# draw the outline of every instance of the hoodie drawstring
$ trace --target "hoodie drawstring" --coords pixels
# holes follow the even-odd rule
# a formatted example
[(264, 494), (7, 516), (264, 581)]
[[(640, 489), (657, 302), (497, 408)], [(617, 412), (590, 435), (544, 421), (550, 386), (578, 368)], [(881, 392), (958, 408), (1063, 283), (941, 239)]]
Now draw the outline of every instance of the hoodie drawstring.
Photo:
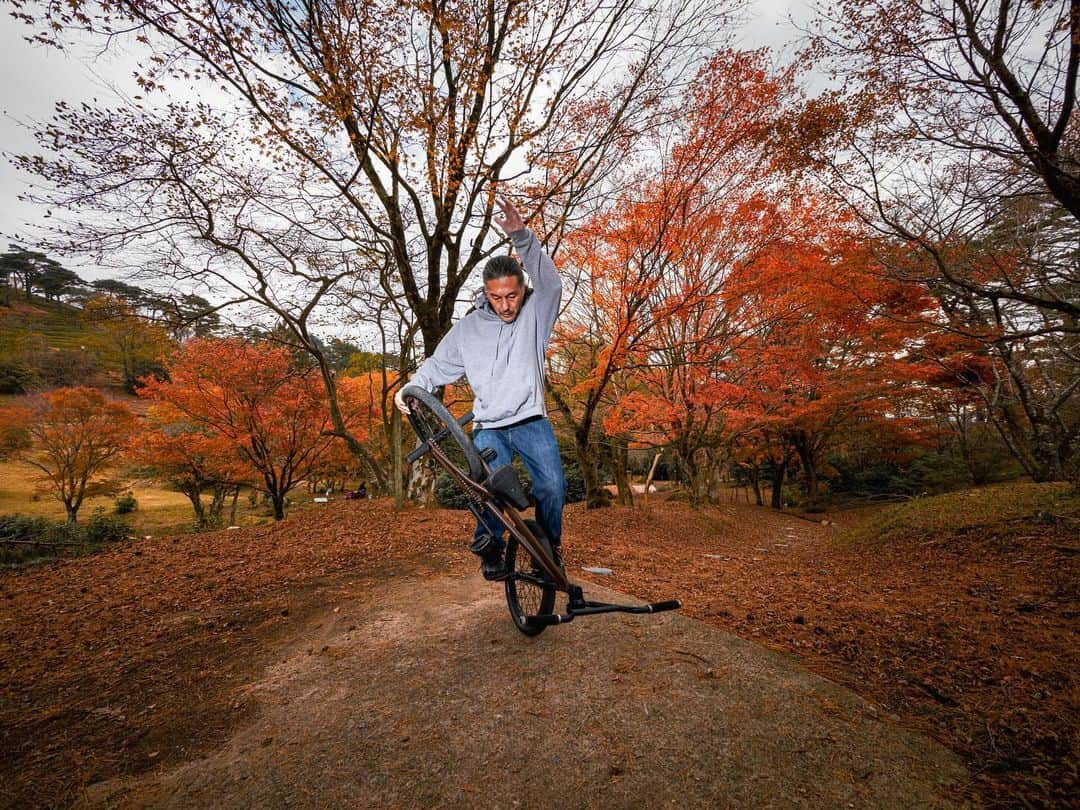
[(499, 348), (501, 344), (502, 337), (505, 326), (505, 321), (500, 324), (500, 330), (496, 344), (496, 350), (494, 356), (490, 375), (494, 376), (496, 366), (499, 355)]

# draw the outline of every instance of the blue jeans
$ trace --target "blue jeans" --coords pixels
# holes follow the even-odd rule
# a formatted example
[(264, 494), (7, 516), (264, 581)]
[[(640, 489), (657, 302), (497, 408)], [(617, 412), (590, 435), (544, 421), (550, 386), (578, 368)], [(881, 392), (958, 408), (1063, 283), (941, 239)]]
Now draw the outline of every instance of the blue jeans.
[[(550, 423), (546, 417), (539, 417), (506, 427), (481, 429), (472, 433), (472, 440), (477, 449), (492, 448), (496, 454), (495, 460), (488, 462), (492, 471), (502, 465), (511, 463), (515, 454), (521, 458), (531, 478), (531, 493), (536, 502), (535, 517), (539, 525), (553, 545), (558, 546), (561, 542), (563, 508), (565, 501), (566, 485), (557, 443)], [(490, 532), (501, 548), (503, 529), (502, 523), (485, 507), (483, 518), (478, 524), (474, 534), (474, 539)]]

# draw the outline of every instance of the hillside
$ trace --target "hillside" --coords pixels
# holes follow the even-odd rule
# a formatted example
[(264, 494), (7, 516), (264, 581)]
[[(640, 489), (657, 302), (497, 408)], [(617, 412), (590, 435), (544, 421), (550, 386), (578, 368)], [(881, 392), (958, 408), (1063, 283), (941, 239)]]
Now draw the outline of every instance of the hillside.
[(9, 341), (28, 334), (41, 334), (51, 349), (66, 350), (79, 350), (88, 345), (90, 335), (80, 321), (81, 309), (62, 302), (48, 302), (36, 296), (29, 301), (20, 296), (13, 298), (11, 307), (0, 307), (0, 346), (9, 345)]
[[(80, 308), (61, 302), (51, 302), (35, 296), (29, 301), (22, 297), (13, 298), (11, 306), (0, 306), (0, 373), (0, 386), (5, 394), (15, 393), (28, 387), (86, 384), (115, 390), (122, 388), (122, 363), (119, 354), (83, 323)], [(20, 385), (13, 382), (20, 374), (29, 375)]]

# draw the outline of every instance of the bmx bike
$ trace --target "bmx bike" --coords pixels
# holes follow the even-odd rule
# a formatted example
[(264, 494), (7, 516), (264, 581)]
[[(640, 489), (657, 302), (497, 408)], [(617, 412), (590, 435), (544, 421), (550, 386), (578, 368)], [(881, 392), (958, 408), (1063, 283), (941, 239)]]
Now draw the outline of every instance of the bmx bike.
[[(507, 463), (493, 470), (487, 464), (494, 459), (494, 452), (487, 449), (478, 451), (463, 428), (473, 417), (472, 411), (456, 419), (433, 394), (416, 386), (406, 386), (401, 395), (409, 410), (409, 421), (420, 443), (406, 458), (410, 464), (429, 454), (464, 493), (470, 511), (482, 522), (491, 514), (506, 529), (505, 572), (503, 579), (509, 611), (517, 629), (528, 636), (535, 636), (549, 626), (568, 622), (579, 616), (617, 612), (643, 614), (677, 609), (682, 606), (678, 599), (643, 605), (622, 605), (585, 600), (581, 586), (571, 582), (552, 551), (549, 540), (535, 521), (521, 516), (520, 511), (531, 505), (513, 467)], [(567, 607), (564, 613), (554, 613), (556, 591), (567, 593)]]

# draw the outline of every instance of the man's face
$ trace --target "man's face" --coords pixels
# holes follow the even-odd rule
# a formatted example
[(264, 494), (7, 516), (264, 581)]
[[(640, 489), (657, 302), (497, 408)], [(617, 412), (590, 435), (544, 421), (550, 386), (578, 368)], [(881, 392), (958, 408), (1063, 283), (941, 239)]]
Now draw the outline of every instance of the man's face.
[(510, 323), (515, 320), (525, 299), (525, 288), (521, 280), (513, 276), (507, 276), (486, 281), (484, 285), (485, 294), (490, 305), (501, 320), (506, 323)]

